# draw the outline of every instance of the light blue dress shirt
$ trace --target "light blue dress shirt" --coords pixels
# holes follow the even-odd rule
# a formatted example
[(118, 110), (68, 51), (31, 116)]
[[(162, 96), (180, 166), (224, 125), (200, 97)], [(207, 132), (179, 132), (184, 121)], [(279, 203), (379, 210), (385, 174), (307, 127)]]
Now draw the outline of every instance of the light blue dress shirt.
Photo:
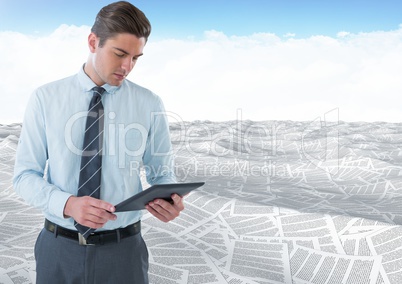
[[(75, 231), (72, 218), (64, 218), (63, 212), (67, 199), (72, 195), (77, 195), (81, 156), (86, 118), (94, 84), (81, 67), (78, 74), (40, 87), (32, 95), (27, 107), (17, 151), (13, 183), (17, 193), (25, 199), (28, 204), (41, 209), (48, 220)], [(150, 91), (137, 85), (127, 79), (118, 87), (107, 85), (102, 86), (106, 91), (102, 97), (104, 108), (104, 130), (101, 187), (101, 199), (114, 205), (141, 191), (140, 168), (145, 169), (148, 183), (157, 184), (176, 182), (173, 157), (168, 124), (161, 99)], [(107, 230), (126, 226), (141, 219), (141, 211), (116, 213), (118, 220), (107, 222), (101, 230)]]

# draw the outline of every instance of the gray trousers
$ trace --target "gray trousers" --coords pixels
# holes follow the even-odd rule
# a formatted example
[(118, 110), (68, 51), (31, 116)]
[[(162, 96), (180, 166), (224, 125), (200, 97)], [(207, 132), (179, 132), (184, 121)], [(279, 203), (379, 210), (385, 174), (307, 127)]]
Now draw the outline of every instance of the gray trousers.
[(119, 243), (108, 244), (96, 246), (82, 246), (76, 241), (60, 236), (56, 236), (44, 228), (40, 233), (36, 242), (35, 247), (36, 271), (37, 275), (36, 282), (38, 284), (56, 283), (61, 284), (116, 284), (123, 283), (144, 284), (148, 283), (148, 253), (146, 245), (140, 233), (124, 239)]

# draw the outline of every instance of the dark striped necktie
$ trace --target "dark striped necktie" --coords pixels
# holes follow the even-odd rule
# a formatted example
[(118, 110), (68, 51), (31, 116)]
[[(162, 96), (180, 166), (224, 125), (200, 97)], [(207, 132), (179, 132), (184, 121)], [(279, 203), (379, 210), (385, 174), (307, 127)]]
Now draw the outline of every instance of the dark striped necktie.
[[(101, 172), (102, 160), (103, 137), (104, 125), (104, 111), (101, 96), (105, 90), (101, 87), (93, 87), (93, 96), (89, 106), (84, 137), (80, 171), (79, 178), (78, 192), (77, 196), (89, 196), (100, 199)], [(80, 233), (86, 238), (95, 230), (81, 225), (75, 222), (75, 226)]]

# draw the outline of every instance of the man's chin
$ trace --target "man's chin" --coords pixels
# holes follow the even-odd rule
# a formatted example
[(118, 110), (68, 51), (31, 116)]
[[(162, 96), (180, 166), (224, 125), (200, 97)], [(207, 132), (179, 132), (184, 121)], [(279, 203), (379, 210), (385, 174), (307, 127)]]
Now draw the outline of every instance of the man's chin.
[(122, 80), (113, 80), (112, 82), (108, 82), (109, 85), (112, 86), (118, 87), (121, 86), (124, 80), (124, 79)]

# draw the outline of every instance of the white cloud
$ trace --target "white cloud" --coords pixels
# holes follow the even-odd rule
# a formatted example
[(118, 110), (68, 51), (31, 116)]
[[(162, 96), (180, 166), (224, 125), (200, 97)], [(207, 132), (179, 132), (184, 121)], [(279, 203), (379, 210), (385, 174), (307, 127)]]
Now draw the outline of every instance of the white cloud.
[(337, 33), (337, 37), (342, 37), (340, 38), (345, 37), (349, 35), (350, 35), (350, 33), (345, 31), (342, 31)]
[[(341, 121), (400, 121), (402, 110), (400, 106), (402, 102), (402, 27), (394, 31), (353, 34), (340, 32), (336, 38), (318, 36), (302, 39), (290, 38), (282, 39), (274, 34), (260, 33), (247, 36), (228, 36), (218, 31), (206, 31), (203, 40), (186, 39), (182, 40), (173, 39), (156, 41), (150, 40), (144, 50), (144, 55), (128, 78), (154, 91), (163, 98), (167, 110), (176, 113), (185, 120), (203, 119), (216, 120), (236, 120), (236, 109), (242, 109), (243, 119), (260, 120), (312, 120), (338, 107)], [(3, 96), (0, 108), (0, 122), (21, 121), (23, 108), (33, 88), (47, 82), (75, 73), (87, 57), (86, 39), (90, 27), (76, 27), (63, 25), (48, 37), (35, 38), (15, 33), (0, 33), (0, 53), (6, 56), (0, 58), (0, 85)]]
[(297, 35), (294, 33), (287, 33), (282, 36), (286, 38), (290, 37), (294, 37)]
[(0, 69), (0, 87), (1, 93), (0, 116), (0, 123), (18, 122), (22, 121), (24, 110), (28, 99), (33, 90), (39, 86), (48, 82), (68, 76), (79, 70), (79, 66), (85, 62), (87, 55), (86, 41), (90, 28), (84, 26), (80, 27), (63, 25), (46, 37), (39, 37), (29, 36), (14, 32), (0, 32)]

